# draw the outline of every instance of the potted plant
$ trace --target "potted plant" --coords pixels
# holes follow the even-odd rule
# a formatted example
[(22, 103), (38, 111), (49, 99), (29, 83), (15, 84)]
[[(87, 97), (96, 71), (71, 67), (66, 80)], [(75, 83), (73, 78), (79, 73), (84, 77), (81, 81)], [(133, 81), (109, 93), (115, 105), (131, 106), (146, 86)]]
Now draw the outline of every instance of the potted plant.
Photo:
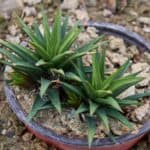
[[(5, 59), (0, 60), (0, 62), (11, 67), (14, 71), (7, 73), (5, 72), (9, 79), (9, 84), (11, 87), (6, 84), (5, 87), (5, 92), (9, 103), (12, 109), (23, 123), (37, 136), (49, 143), (53, 144), (57, 147), (65, 150), (88, 149), (98, 150), (103, 149), (128, 149), (142, 137), (149, 129), (149, 122), (142, 127), (146, 128), (141, 130), (136, 134), (128, 134), (120, 136), (116, 138), (111, 132), (109, 118), (114, 118), (121, 122), (129, 128), (133, 129), (133, 125), (125, 116), (123, 108), (127, 107), (140, 105), (139, 99), (145, 97), (150, 96), (149, 92), (129, 96), (122, 99), (117, 96), (128, 88), (143, 80), (143, 78), (137, 76), (140, 72), (123, 76), (131, 65), (130, 59), (112, 74), (106, 74), (105, 69), (105, 49), (100, 54), (97, 49), (98, 47), (97, 43), (101, 40), (101, 36), (80, 47), (72, 50), (75, 46), (73, 44), (81, 31), (81, 29), (77, 26), (74, 27), (68, 32), (67, 17), (62, 23), (60, 10), (58, 11), (52, 28), (49, 28), (49, 26), (47, 17), (43, 14), (43, 23), (44, 33), (41, 32), (37, 23), (33, 24), (33, 29), (31, 29), (18, 17), (23, 29), (30, 39), (27, 47), (1, 40), (0, 42), (5, 48), (0, 48), (0, 53), (3, 54)], [(78, 115), (82, 122), (86, 122), (85, 129), (87, 125), (88, 135), (88, 141), (85, 139), (65, 137), (56, 133), (49, 128), (44, 127), (42, 123), (33, 119), (36, 114), (41, 111), (47, 109), (51, 110), (51, 114), (57, 109), (59, 116), (64, 111), (70, 109), (75, 108), (75, 114)], [(34, 102), (30, 112), (24, 111), (19, 103), (21, 102), (16, 99), (15, 90), (15, 86), (20, 87), (19, 94), (24, 89), (29, 92), (34, 91)], [(97, 122), (103, 123), (104, 127), (105, 135), (109, 136), (109, 138), (94, 138), (96, 131)], [(81, 57), (90, 52), (92, 56), (92, 66), (85, 66)]]

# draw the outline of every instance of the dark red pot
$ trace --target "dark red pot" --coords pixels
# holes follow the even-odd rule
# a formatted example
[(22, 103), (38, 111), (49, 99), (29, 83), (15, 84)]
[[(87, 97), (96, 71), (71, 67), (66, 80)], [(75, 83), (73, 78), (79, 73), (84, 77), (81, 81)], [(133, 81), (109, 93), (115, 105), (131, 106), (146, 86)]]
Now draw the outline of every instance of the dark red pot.
[[(21, 107), (16, 98), (12, 89), (7, 85), (5, 85), (5, 92), (7, 99), (8, 102), (11, 108), (17, 116), (19, 120), (23, 122), (31, 132), (44, 141), (50, 144), (54, 145), (60, 149), (65, 150), (88, 150), (88, 144), (86, 138), (85, 140), (77, 139), (73, 139), (59, 135), (58, 135), (51, 130), (42, 126), (34, 121), (27, 122), (25, 118), (26, 118), (26, 114)], [(92, 145), (91, 150), (127, 150), (129, 149), (135, 144), (146, 134), (150, 132), (150, 121), (146, 121), (148, 122), (145, 122), (142, 128), (140, 128), (139, 132), (136, 134), (129, 134), (131, 133), (121, 136), (120, 136), (116, 139), (117, 143), (113, 143), (109, 138), (99, 139), (94, 140), (93, 144)], [(88, 26), (92, 26), (98, 29), (98, 32), (103, 32), (114, 35), (119, 36), (124, 39), (130, 43), (137, 45), (141, 50), (146, 50), (150, 53), (150, 43), (146, 41), (140, 36), (135, 33), (132, 32), (125, 29), (124, 27), (117, 25), (106, 23), (94, 23), (90, 22), (89, 21)]]

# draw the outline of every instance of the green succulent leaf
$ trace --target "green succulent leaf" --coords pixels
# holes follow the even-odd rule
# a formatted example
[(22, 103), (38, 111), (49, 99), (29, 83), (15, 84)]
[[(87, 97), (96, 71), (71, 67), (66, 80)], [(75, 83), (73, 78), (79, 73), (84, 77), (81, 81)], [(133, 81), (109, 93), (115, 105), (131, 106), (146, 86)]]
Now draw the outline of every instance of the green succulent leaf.
[(85, 80), (82, 81), (84, 87), (87, 94), (90, 98), (96, 98), (97, 96), (97, 92), (96, 94), (95, 90), (89, 81)]
[(107, 107), (106, 111), (108, 116), (112, 117), (118, 120), (128, 127), (132, 129), (133, 127), (132, 123), (129, 122), (127, 118), (122, 115), (119, 111), (112, 109), (108, 109)]
[(10, 59), (12, 63), (16, 62), (21, 60), (20, 57), (19, 57), (15, 55), (10, 52), (0, 48), (0, 53), (4, 55), (9, 59)]
[(52, 88), (50, 90), (49, 88), (47, 92), (49, 99), (50, 97), (50, 99), (52, 103), (59, 113), (61, 113), (61, 103), (59, 95), (58, 89)]
[(96, 54), (93, 55), (93, 61), (92, 68), (93, 72), (92, 73), (92, 85), (94, 88), (95, 89), (100, 89), (102, 86), (103, 80), (101, 74), (102, 76), (103, 72), (102, 74), (103, 68), (99, 68), (103, 66), (101, 66), (102, 62), (100, 59), (101, 59), (99, 54), (97, 51)]
[(71, 29), (67, 34), (64, 39), (63, 41), (62, 39), (61, 45), (58, 51), (60, 53), (64, 52), (71, 47), (72, 43), (75, 41), (78, 36), (80, 32), (79, 28), (75, 27)]
[(107, 131), (109, 132), (110, 131), (109, 124), (109, 120), (107, 115), (105, 109), (100, 108), (100, 109), (97, 110), (97, 115), (104, 125)]
[(52, 74), (56, 74), (54, 73), (64, 76), (65, 73), (64, 72), (62, 69), (57, 69), (54, 68), (50, 69), (50, 71)]
[(45, 60), (47, 61), (48, 60), (52, 57), (51, 56), (47, 54), (46, 49), (40, 45), (40, 44), (36, 42), (30, 41), (30, 44), (34, 47), (35, 47), (37, 54)]
[(117, 96), (118, 95), (130, 87), (143, 80), (143, 78), (141, 77), (127, 77), (129, 76), (125, 77), (127, 76), (121, 78), (119, 79), (115, 79), (117, 80), (113, 81), (109, 89), (113, 92), (113, 95)]
[(10, 73), (9, 72), (10, 82), (11, 85), (16, 85), (26, 87), (30, 84), (32, 84), (31, 81), (30, 81), (28, 76), (22, 73), (15, 71)]
[(91, 116), (95, 113), (99, 105), (91, 101), (89, 101), (89, 103), (90, 115)]
[(65, 72), (64, 78), (68, 80), (73, 80), (79, 82), (83, 81), (79, 78), (81, 77), (78, 77), (75, 73), (71, 72), (67, 72), (66, 74)]
[(50, 48), (48, 49), (51, 49), (49, 53), (51, 54), (53, 50), (53, 55), (52, 56), (56, 55), (57, 53), (58, 55), (58, 49), (60, 45), (61, 41), (61, 11), (59, 10), (56, 15), (54, 23), (52, 30), (50, 41)]
[(101, 55), (100, 56), (100, 61), (99, 66), (100, 64), (99, 68), (100, 66), (100, 71), (102, 82), (105, 78), (105, 57), (106, 53), (105, 50), (103, 50)]
[(37, 56), (31, 53), (29, 49), (17, 44), (12, 43), (3, 41), (4, 40), (0, 40), (0, 44), (1, 44), (6, 47), (8, 48), (16, 54), (25, 61), (32, 63), (33, 63), (38, 60)]
[(118, 100), (119, 105), (121, 106), (125, 106), (138, 105), (140, 103), (136, 100), (125, 99), (121, 100)]
[(26, 119), (28, 122), (36, 115), (38, 111), (42, 109), (42, 108), (47, 102), (42, 99), (38, 94), (35, 99), (34, 103), (31, 110), (28, 115)]
[(35, 65), (37, 66), (41, 66), (47, 64), (47, 62), (46, 62), (42, 59), (41, 58), (38, 62), (37, 61)]
[(112, 91), (108, 90), (96, 90), (95, 93), (96, 97), (101, 97), (101, 98), (109, 96), (112, 94)]
[(66, 65), (67, 63), (72, 61), (79, 57), (80, 57), (88, 53), (89, 52), (94, 50), (98, 47), (96, 43), (101, 39), (99, 38), (97, 38), (93, 40), (79, 48), (78, 48), (75, 50), (73, 51), (77, 52), (69, 58), (63, 63), (62, 62), (62, 66)]
[(29, 73), (40, 74), (42, 74), (43, 70), (42, 69), (35, 66), (27, 62), (23, 61), (18, 61), (12, 64), (17, 68), (21, 70), (23, 70)]
[(103, 89), (107, 89), (111, 84), (114, 80), (118, 79), (123, 76), (123, 74), (127, 71), (131, 64), (131, 61), (129, 60), (127, 61), (118, 69), (111, 75), (108, 77), (107, 78), (103, 83)]
[(88, 129), (88, 143), (90, 148), (92, 144), (92, 143), (96, 130), (96, 126), (95, 121), (92, 117), (88, 116), (86, 118)]
[(71, 51), (67, 51), (63, 53), (61, 53), (57, 55), (52, 58), (51, 63), (55, 65), (56, 66), (57, 65), (62, 66), (60, 64), (65, 61), (67, 61), (65, 60), (69, 58), (67, 57), (69, 57), (75, 52)]
[(73, 63), (72, 63), (77, 73), (82, 80), (85, 80), (86, 79), (86, 75), (85, 74), (82, 60), (78, 58), (77, 60), (77, 64)]
[(122, 110), (117, 101), (118, 100), (113, 99), (115, 98), (110, 97), (103, 99), (104, 98), (99, 98), (95, 99), (96, 102), (102, 104), (108, 105), (116, 109), (117, 110), (121, 111), (122, 113)]
[(36, 35), (41, 42), (41, 43), (45, 42), (44, 38), (39, 28), (39, 26), (36, 21), (33, 25), (34, 31)]
[(66, 17), (65, 18), (63, 22), (63, 24), (61, 30), (61, 37), (63, 40), (66, 34), (68, 22), (69, 19), (68, 16)]
[(40, 96), (43, 97), (44, 93), (45, 95), (48, 88), (52, 83), (51, 81), (43, 78), (41, 78), (40, 85), (41, 83), (40, 90)]
[(72, 92), (66, 91), (68, 97), (67, 100), (67, 105), (68, 103), (71, 107), (72, 106), (76, 108), (80, 105), (81, 101), (81, 98)]
[[(47, 15), (46, 17), (45, 13), (43, 13), (43, 23), (42, 21), (43, 25), (44, 33), (44, 38), (46, 42), (46, 47), (45, 47), (47, 52), (51, 58), (52, 56), (52, 51), (51, 46), (53, 45), (49, 45), (52, 43), (50, 43), (51, 39), (50, 27), (49, 27)], [(51, 50), (51, 54), (50, 52)], [(45, 49), (44, 50), (45, 52)]]
[(124, 98), (125, 99), (129, 99), (136, 100), (141, 98), (150, 96), (150, 92), (146, 92), (144, 93), (140, 93), (132, 95), (129, 96)]
[(22, 27), (22, 28), (24, 31), (30, 38), (33, 42), (36, 42), (43, 46), (44, 46), (44, 43), (39, 40), (38, 38), (39, 37), (35, 35), (33, 31), (33, 30), (30, 29), (29, 26), (26, 25), (22, 19), (17, 16), (16, 16), (19, 22)]
[(79, 114), (87, 111), (88, 110), (87, 106), (83, 103), (82, 102), (76, 111), (77, 116)]
[(73, 92), (79, 96), (83, 97), (83, 95), (81, 91), (75, 86), (67, 83), (68, 82), (61, 82), (62, 85), (65, 89), (70, 91)]

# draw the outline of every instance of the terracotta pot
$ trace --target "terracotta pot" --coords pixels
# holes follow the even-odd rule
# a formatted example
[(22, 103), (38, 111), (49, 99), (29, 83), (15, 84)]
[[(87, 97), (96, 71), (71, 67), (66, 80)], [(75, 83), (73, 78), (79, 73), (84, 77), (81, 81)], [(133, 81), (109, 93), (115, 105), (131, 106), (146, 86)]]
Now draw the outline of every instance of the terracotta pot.
[[(87, 140), (79, 139), (73, 139), (59, 135), (58, 135), (49, 129), (44, 127), (40, 124), (36, 123), (35, 121), (31, 121), (28, 123), (25, 118), (26, 114), (21, 107), (16, 98), (13, 91), (9, 86), (5, 84), (5, 92), (7, 99), (8, 102), (11, 108), (17, 116), (19, 120), (23, 122), (31, 132), (41, 139), (50, 144), (54, 145), (60, 149), (65, 150), (85, 150), (89, 149), (88, 146)], [(109, 138), (99, 139), (94, 140), (91, 150), (127, 150), (129, 149), (135, 144), (146, 134), (150, 132), (150, 121), (146, 121), (148, 122), (145, 122), (142, 128), (140, 128), (139, 132), (136, 134), (128, 134), (120, 136), (116, 139), (117, 143), (113, 143)], [(92, 26), (98, 29), (99, 32), (103, 32), (119, 36), (124, 39), (130, 43), (137, 45), (141, 50), (148, 50), (149, 53), (150, 51), (150, 43), (146, 41), (140, 36), (135, 33), (132, 32), (125, 29), (124, 27), (117, 25), (105, 23), (94, 23), (90, 22), (89, 21), (88, 26)]]

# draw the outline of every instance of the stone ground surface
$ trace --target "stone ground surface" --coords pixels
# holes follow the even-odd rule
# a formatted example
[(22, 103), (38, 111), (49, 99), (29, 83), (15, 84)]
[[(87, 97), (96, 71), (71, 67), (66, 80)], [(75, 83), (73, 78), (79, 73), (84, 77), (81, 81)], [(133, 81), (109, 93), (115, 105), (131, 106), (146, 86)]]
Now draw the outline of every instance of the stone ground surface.
[[(74, 17), (79, 20), (86, 21), (89, 19), (100, 21), (104, 21), (116, 23), (126, 26), (127, 28), (140, 34), (150, 41), (150, 0), (134, 0), (136, 1), (131, 0), (129, 6), (126, 8), (120, 6), (123, 9), (118, 13), (114, 14), (109, 10), (105, 8), (105, 3), (99, 0), (99, 4), (95, 4), (96, 0), (87, 0), (86, 3), (82, 0), (78, 1), (79, 0), (73, 0), (69, 3), (67, 3), (67, 0), (64, 0), (64, 2), (61, 6), (65, 13), (71, 15), (69, 16)], [(37, 138), (29, 132), (27, 130), (22, 123), (18, 121), (15, 115), (13, 114), (5, 100), (3, 89), (3, 84), (4, 83), (0, 82), (0, 150), (56, 150), (56, 148), (49, 146)], [(25, 7), (24, 5), (22, 16), (24, 17), (24, 19), (28, 24), (32, 23), (35, 17), (39, 19), (41, 18), (41, 14), (39, 10), (41, 2), (44, 5), (44, 9), (48, 12), (49, 16), (53, 16), (54, 11), (59, 4), (59, 0), (52, 2), (52, 0), (24, 0)], [(23, 36), (20, 32), (20, 30), (16, 28), (15, 23), (13, 17), (9, 16), (11, 14), (8, 14), (4, 16), (4, 18), (0, 16), (0, 38), (4, 38), (8, 40), (16, 42), (20, 42)], [(150, 133), (132, 149), (133, 150), (150, 150)]]

